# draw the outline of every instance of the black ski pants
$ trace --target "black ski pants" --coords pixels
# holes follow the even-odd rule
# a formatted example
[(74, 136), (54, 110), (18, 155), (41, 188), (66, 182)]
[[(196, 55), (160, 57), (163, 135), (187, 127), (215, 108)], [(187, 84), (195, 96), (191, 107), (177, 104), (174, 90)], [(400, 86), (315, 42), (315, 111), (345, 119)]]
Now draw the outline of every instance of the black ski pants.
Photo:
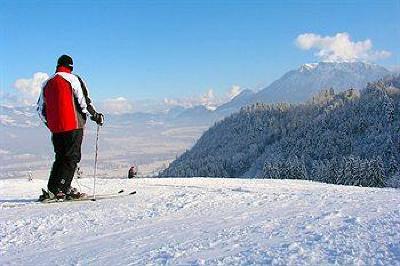
[(78, 129), (70, 131), (59, 133), (52, 133), (52, 141), (54, 149), (55, 155), (55, 160), (52, 167), (48, 183), (48, 190), (55, 194), (59, 191), (67, 192), (67, 190), (71, 185), (77, 165), (81, 159), (81, 146), (83, 138), (83, 129)]

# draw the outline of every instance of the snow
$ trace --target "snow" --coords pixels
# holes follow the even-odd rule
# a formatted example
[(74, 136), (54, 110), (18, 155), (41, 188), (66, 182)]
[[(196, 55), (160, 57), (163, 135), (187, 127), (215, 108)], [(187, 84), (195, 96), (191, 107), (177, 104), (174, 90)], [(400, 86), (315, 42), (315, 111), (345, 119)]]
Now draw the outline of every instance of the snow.
[[(41, 204), (34, 201), (41, 187), (46, 185), (46, 180), (0, 179), (0, 265), (162, 265), (246, 265), (250, 264), (295, 265), (325, 265), (329, 264), (350, 265), (400, 265), (400, 192), (395, 189), (366, 188), (331, 185), (295, 180), (220, 179), (206, 178), (182, 178), (148, 179), (99, 179), (97, 186), (99, 193), (114, 192), (123, 187), (136, 190), (137, 194), (130, 197), (96, 201), (53, 204)], [(82, 190), (88, 190), (92, 183), (92, 179), (80, 179)]]
[(11, 116), (5, 115), (0, 115), (0, 124), (7, 125), (13, 125), (15, 121), (15, 120), (10, 117)]
[(301, 72), (306, 71), (304, 70), (310, 71), (318, 67), (319, 64), (317, 63), (307, 63), (305, 64), (304, 64), (301, 66), (299, 71)]
[(378, 65), (368, 64), (361, 62), (321, 62), (317, 63), (310, 63), (301, 65), (300, 68), (288, 72), (265, 88), (260, 91), (253, 97), (252, 102), (276, 103), (280, 102), (293, 103), (301, 103), (306, 101), (322, 89), (333, 88), (337, 92), (342, 92), (350, 88), (359, 89), (365, 88), (369, 82), (374, 82), (391, 74), (387, 69)]
[(1, 149), (0, 147), (0, 154), (8, 154), (11, 153), (7, 150)]

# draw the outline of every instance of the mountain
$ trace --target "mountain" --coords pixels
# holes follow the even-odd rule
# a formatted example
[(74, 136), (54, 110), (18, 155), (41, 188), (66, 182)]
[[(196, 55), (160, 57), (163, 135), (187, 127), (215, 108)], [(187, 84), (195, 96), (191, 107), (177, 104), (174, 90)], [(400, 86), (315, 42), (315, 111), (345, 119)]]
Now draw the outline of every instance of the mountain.
[[(174, 176), (249, 177), (294, 178), (309, 179), (331, 183), (382, 186), (385, 178), (400, 175), (400, 75), (398, 77), (371, 83), (364, 89), (360, 91), (352, 89), (347, 91), (336, 93), (331, 89), (321, 92), (305, 104), (257, 104), (245, 107), (238, 113), (226, 118), (204, 133), (192, 149), (184, 153), (159, 175), (163, 177)], [(369, 177), (371, 173), (379, 176)]]
[(174, 117), (183, 121), (194, 121), (199, 118), (203, 121), (216, 121), (239, 111), (241, 107), (251, 104), (257, 103), (276, 103), (280, 102), (293, 103), (303, 102), (322, 90), (333, 88), (337, 93), (351, 88), (358, 89), (364, 88), (369, 82), (373, 82), (392, 74), (389, 70), (379, 65), (362, 62), (321, 62), (317, 63), (305, 64), (295, 70), (289, 71), (280, 78), (267, 87), (256, 93), (248, 89), (244, 90), (230, 101), (220, 106), (213, 112), (204, 107), (200, 106), (193, 107), (186, 110), (180, 110), (180, 113)]
[(319, 62), (321, 63), (303, 64), (300, 68), (288, 72), (280, 78), (267, 87), (258, 92), (249, 103), (263, 102), (261, 103), (275, 103), (280, 102), (297, 103), (302, 102), (309, 98), (320, 90), (331, 88), (338, 92), (353, 88), (360, 89), (365, 87), (367, 83), (375, 81), (391, 74), (389, 70), (379, 65), (361, 62)]
[(193, 107), (184, 109), (184, 110), (175, 116), (174, 115), (173, 119), (168, 120), (178, 124), (207, 124), (207, 125), (211, 124), (217, 119), (216, 117), (216, 113), (205, 106), (201, 105), (198, 105)]
[(36, 112), (36, 106), (31, 106), (17, 107), (5, 105), (0, 105), (0, 111), (1, 109), (0, 118), (0, 126), (8, 127), (23, 128), (33, 128), (38, 126), (40, 122), (39, 121), (38, 116)]
[(170, 118), (174, 119), (181, 114), (186, 111), (187, 108), (180, 106), (176, 106), (172, 107), (172, 108), (168, 110), (167, 115)]
[(216, 110), (217, 113), (224, 116), (229, 115), (235, 112), (240, 110), (240, 108), (247, 104), (253, 98), (255, 94), (252, 90), (246, 89), (239, 94), (230, 101), (218, 107)]

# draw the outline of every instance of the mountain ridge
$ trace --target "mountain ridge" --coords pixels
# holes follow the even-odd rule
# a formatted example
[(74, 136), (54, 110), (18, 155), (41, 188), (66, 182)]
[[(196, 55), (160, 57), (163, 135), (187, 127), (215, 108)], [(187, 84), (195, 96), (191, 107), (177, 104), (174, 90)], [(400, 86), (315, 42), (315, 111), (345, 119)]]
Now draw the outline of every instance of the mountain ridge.
[[(332, 89), (320, 93), (304, 104), (256, 104), (244, 107), (240, 111), (219, 122), (205, 133), (192, 148), (170, 164), (169, 168), (160, 173), (160, 177), (175, 176), (211, 176), (234, 177), (263, 177), (265, 173), (264, 164), (268, 162), (271, 167), (284, 164), (285, 169), (304, 168), (304, 178), (332, 183), (355, 184), (361, 180), (351, 182), (347, 180), (353, 178), (356, 172), (344, 176), (344, 168), (353, 163), (359, 167), (378, 167), (382, 178), (400, 175), (400, 130), (400, 76), (393, 78), (371, 83), (364, 89), (360, 91), (353, 89), (335, 94)], [(326, 164), (337, 164), (333, 169), (342, 169), (339, 179), (324, 180)], [(279, 173), (279, 178), (290, 178), (288, 173)], [(382, 180), (373, 184), (381, 187)]]
[(280, 78), (271, 83), (271, 84), (257, 93), (249, 103), (263, 102), (264, 103), (273, 103), (280, 102), (297, 103), (305, 101), (320, 90), (332, 88), (337, 92), (352, 88), (360, 89), (365, 87), (368, 83), (378, 80), (393, 73), (381, 66), (376, 64), (361, 62), (320, 62), (318, 63), (310, 63), (301, 65), (299, 68), (287, 72)]

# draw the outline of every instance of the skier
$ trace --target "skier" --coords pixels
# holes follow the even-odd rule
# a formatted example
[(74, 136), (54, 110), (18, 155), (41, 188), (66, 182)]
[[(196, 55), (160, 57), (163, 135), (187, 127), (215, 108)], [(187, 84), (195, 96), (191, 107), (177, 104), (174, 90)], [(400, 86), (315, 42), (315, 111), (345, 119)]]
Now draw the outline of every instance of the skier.
[(48, 191), (42, 190), (44, 194), (40, 196), (39, 200), (55, 198), (60, 200), (69, 199), (78, 199), (86, 195), (80, 192), (75, 188), (71, 187), (71, 183), (77, 166), (81, 158), (81, 147), (83, 136), (83, 131), (88, 114), (90, 114), (90, 118), (100, 126), (104, 124), (104, 117), (102, 113), (97, 113), (88, 95), (88, 91), (85, 82), (78, 76), (71, 73), (73, 69), (73, 61), (71, 57), (67, 55), (63, 55), (58, 58), (56, 72), (54, 75), (44, 82), (39, 99), (38, 98), (37, 110), (41, 119), (52, 133), (52, 139), (55, 155), (55, 160), (52, 167), (48, 183)]
[(137, 174), (137, 168), (136, 166), (132, 166), (129, 170), (128, 173), (128, 177), (129, 179), (134, 178)]

